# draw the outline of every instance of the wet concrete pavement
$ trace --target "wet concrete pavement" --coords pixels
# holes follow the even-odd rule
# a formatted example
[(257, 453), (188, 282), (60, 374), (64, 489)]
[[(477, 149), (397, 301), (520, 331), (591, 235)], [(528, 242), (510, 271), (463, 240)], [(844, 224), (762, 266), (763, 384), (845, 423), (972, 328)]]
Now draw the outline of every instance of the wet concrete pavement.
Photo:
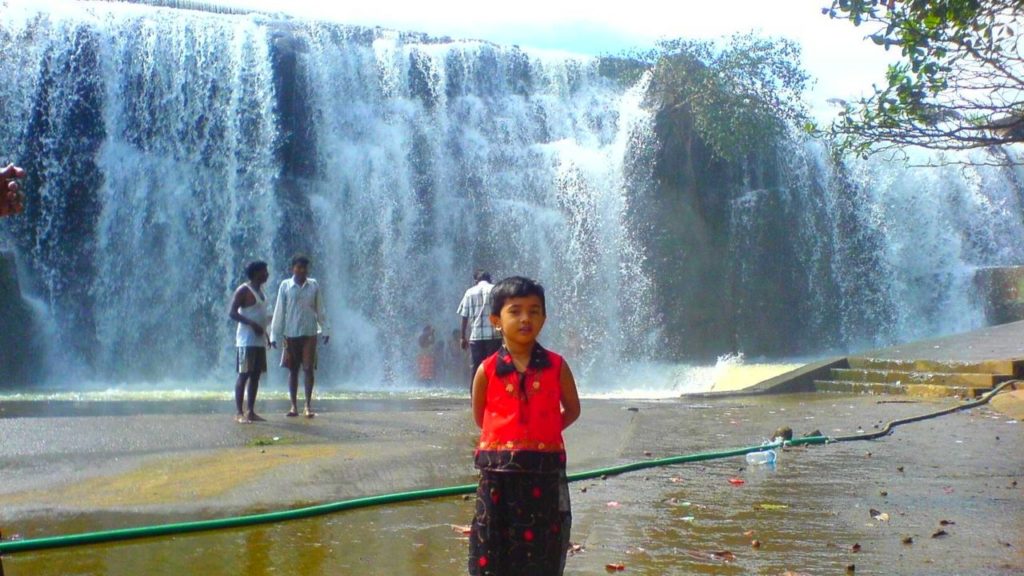
[[(623, 562), (630, 574), (727, 574), (840, 573), (853, 563), (857, 574), (1016, 574), (1024, 570), (1024, 427), (985, 408), (904, 427), (884, 440), (787, 450), (774, 469), (749, 465), (741, 458), (659, 469), (573, 485), (574, 539), (584, 550), (570, 559), (567, 574), (602, 574), (606, 563)], [(313, 421), (285, 419), (276, 403), (266, 407), (267, 424), (235, 425), (228, 410), (214, 415), (185, 401), (151, 408), (145, 414), (104, 416), (104, 406), (75, 408), (6, 403), (0, 423), (0, 531), (26, 537), (244, 513), (409, 489), (473, 482), (470, 454), (476, 433), (464, 404), (456, 399), (365, 403), (324, 403)], [(454, 498), (336, 515), (274, 526), (5, 557), (6, 576), (62, 574), (455, 574), (464, 572), (465, 542), (449, 525), (468, 523), (472, 502)], [(816, 428), (831, 436), (872, 429), (882, 421), (933, 410), (948, 402), (878, 403), (879, 398), (819, 394), (693, 403), (685, 400), (650, 402), (584, 401), (584, 417), (567, 435), (573, 471), (640, 459), (755, 444), (782, 423), (800, 434)], [(871, 508), (889, 515), (887, 520), (873, 519)], [(711, 554), (731, 551), (731, 562)], [(941, 528), (948, 535), (931, 538)]]

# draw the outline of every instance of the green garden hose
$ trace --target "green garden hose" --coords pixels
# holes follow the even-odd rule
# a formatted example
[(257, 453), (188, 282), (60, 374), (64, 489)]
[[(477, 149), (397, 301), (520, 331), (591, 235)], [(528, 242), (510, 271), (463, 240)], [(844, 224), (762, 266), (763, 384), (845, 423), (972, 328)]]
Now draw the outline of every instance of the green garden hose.
[[(402, 492), (359, 498), (288, 510), (216, 519), (157, 525), (20, 540), (0, 542), (0, 554), (6, 554), (129, 540), (250, 526), (301, 519), (361, 508), (475, 493), (476, 483), (454, 486)], [(816, 445), (837, 442), (874, 439), (888, 434), (897, 426), (976, 407), (986, 403), (1004, 388), (1018, 381), (1002, 383), (979, 400), (928, 414), (891, 422), (879, 431), (861, 435), (832, 438), (824, 436), (805, 437), (782, 442), (718, 451), (713, 451), (640, 461), (570, 474), (568, 480), (573, 482), (665, 466), (734, 457), (782, 446)]]

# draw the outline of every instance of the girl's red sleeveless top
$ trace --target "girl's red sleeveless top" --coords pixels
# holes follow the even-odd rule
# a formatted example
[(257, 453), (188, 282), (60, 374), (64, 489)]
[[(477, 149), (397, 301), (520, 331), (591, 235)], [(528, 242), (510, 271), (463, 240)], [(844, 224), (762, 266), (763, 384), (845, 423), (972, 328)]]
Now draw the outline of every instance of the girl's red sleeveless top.
[(542, 348), (537, 344), (524, 378), (515, 368), (510, 354), (504, 348), (484, 361), (483, 366), (488, 381), (482, 431), (478, 449), (485, 451), (514, 451), (565, 452), (562, 434), (561, 387), (560, 377), (563, 363), (562, 357)]

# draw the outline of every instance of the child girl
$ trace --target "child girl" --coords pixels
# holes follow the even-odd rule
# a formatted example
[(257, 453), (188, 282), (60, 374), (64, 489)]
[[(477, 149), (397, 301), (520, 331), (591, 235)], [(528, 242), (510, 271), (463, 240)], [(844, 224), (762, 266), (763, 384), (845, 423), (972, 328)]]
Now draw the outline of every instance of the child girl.
[(572, 372), (561, 356), (545, 349), (536, 341), (547, 319), (543, 286), (527, 278), (511, 277), (500, 282), (493, 288), (490, 320), (503, 336), (504, 347), (484, 361), (474, 376), (472, 397), (475, 420), (482, 432), (474, 461), (481, 474), (477, 495), (476, 512), (471, 531), (468, 568), (471, 575), (502, 576), (554, 576), (562, 574), (568, 549), (571, 518), (568, 490), (565, 476), (566, 456), (562, 432), (580, 416), (580, 404)]

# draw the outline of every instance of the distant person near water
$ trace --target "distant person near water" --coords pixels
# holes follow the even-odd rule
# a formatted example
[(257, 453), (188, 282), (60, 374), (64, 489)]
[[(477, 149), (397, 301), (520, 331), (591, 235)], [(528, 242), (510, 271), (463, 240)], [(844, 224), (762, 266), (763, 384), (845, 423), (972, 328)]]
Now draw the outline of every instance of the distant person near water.
[(24, 208), (24, 195), (21, 191), (21, 186), (18, 180), (22, 179), (26, 176), (26, 172), (21, 168), (10, 164), (0, 171), (0, 217), (18, 214), (22, 212)]
[[(471, 374), (475, 374), (483, 360), (495, 353), (501, 346), (502, 341), (490, 321), (492, 280), (490, 275), (487, 271), (478, 269), (473, 277), (476, 284), (465, 292), (457, 311), (458, 315), (462, 317), (461, 328), (461, 344), (463, 349), (469, 348), (471, 357), (472, 369)], [(467, 328), (471, 329), (467, 340)]]
[(304, 373), (305, 401), (304, 415), (309, 419), (315, 416), (311, 406), (317, 362), (317, 335), (322, 336), (324, 345), (329, 343), (329, 325), (324, 308), (322, 289), (315, 279), (308, 277), (310, 258), (298, 254), (291, 261), (292, 277), (281, 282), (273, 315), (270, 342), (273, 347), (283, 340), (283, 345), (281, 365), (289, 370), (289, 391), (291, 406), (287, 416), (292, 417), (298, 416), (297, 401), (298, 375), (300, 367)]
[(493, 303), (490, 317), (504, 336), (504, 345), (498, 353), (487, 358), (474, 375), (472, 397), (474, 419), (482, 430), (474, 460), (480, 474), (475, 513), (470, 535), (468, 568), (471, 575), (490, 576), (554, 576), (563, 574), (569, 545), (571, 518), (563, 430), (573, 424), (580, 415), (580, 404), (573, 374), (562, 357), (546, 350), (536, 341), (546, 321), (546, 305), (543, 287), (529, 278), (513, 277), (500, 281), (491, 292)]
[[(235, 387), (236, 419), (239, 423), (246, 423), (265, 420), (254, 412), (254, 408), (261, 375), (267, 371), (267, 345), (269, 340), (267, 331), (270, 321), (268, 302), (262, 288), (269, 277), (268, 264), (262, 261), (249, 262), (245, 269), (247, 281), (235, 290), (230, 306), (229, 317), (238, 323), (236, 334), (236, 356), (237, 378)], [(247, 403), (243, 411), (243, 403), (247, 389)]]
[(436, 351), (435, 347), (436, 337), (434, 328), (430, 325), (426, 325), (423, 329), (418, 338), (419, 352), (417, 359), (418, 377), (421, 382), (433, 382), (436, 378)]

